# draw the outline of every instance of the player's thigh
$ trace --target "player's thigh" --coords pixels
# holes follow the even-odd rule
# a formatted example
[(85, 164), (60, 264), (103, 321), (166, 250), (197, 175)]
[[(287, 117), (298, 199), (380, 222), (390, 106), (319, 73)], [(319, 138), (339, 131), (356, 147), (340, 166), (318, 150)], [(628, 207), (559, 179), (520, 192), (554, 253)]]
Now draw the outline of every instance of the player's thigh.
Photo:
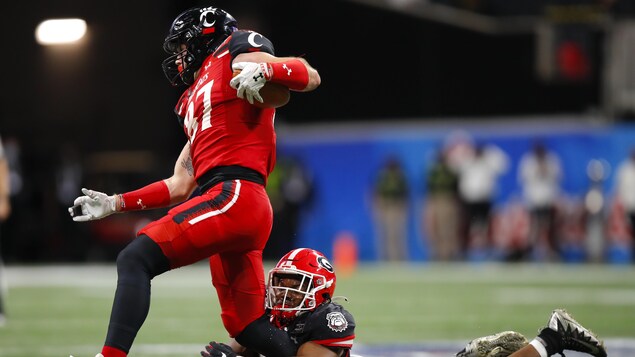
[(263, 294), (265, 283), (264, 270), (262, 258), (262, 250), (252, 250), (243, 252), (229, 252), (216, 254), (210, 257), (209, 261), (213, 284), (217, 288), (228, 288), (232, 286), (239, 288), (240, 291), (247, 293)]
[(229, 252), (243, 252), (251, 250), (263, 250), (271, 229), (272, 218), (271, 207), (263, 187), (257, 184), (228, 181), (213, 188), (203, 195), (195, 197), (169, 211), (167, 215), (143, 228), (140, 232), (145, 234), (157, 242), (170, 261), (173, 268), (190, 264), (218, 253)]

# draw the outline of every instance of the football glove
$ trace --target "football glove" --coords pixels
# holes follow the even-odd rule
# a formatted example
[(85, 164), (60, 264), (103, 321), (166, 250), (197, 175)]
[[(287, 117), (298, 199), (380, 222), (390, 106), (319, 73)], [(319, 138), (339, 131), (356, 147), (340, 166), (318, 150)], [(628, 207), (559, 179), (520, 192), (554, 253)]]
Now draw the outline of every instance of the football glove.
[(201, 356), (206, 357), (237, 357), (237, 354), (233, 351), (229, 345), (223, 343), (219, 343), (212, 341), (205, 347), (205, 351), (200, 352)]
[(77, 222), (82, 222), (100, 219), (108, 216), (116, 212), (116, 199), (114, 195), (110, 196), (104, 193), (83, 188), (81, 192), (85, 194), (75, 199), (74, 203), (75, 207), (80, 207), (75, 211), (72, 206), (68, 210), (73, 220)]
[(254, 104), (254, 99), (261, 103), (264, 102), (259, 92), (262, 87), (264, 86), (271, 76), (269, 68), (266, 63), (242, 62), (238, 62), (231, 65), (234, 71), (240, 70), (241, 72), (230, 81), (230, 86), (237, 90), (237, 96), (242, 99), (246, 99), (250, 104)]

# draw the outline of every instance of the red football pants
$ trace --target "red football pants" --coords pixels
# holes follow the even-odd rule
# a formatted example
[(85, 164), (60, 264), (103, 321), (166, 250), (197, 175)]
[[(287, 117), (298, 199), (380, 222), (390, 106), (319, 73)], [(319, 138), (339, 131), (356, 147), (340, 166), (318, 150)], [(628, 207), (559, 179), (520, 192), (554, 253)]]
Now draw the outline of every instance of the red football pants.
[(230, 336), (234, 337), (242, 331), (244, 327), (264, 313), (265, 282), (262, 252), (271, 231), (273, 215), (269, 199), (263, 186), (246, 180), (234, 180), (220, 183), (210, 189), (205, 193), (169, 210), (167, 215), (143, 228), (138, 234), (145, 234), (158, 244), (170, 262), (172, 269), (191, 264), (205, 258), (209, 257), (212, 280), (220, 302), (223, 323)]

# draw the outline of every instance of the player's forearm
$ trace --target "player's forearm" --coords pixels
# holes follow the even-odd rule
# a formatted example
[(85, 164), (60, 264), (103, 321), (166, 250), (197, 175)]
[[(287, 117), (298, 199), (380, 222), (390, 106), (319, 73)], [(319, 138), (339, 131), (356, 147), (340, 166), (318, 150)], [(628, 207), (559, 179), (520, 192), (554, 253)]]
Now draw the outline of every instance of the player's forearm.
[(294, 91), (305, 92), (311, 91), (317, 88), (321, 83), (321, 78), (317, 70), (314, 69), (304, 58), (298, 57), (282, 57), (268, 62), (271, 72), (271, 76), (270, 81), (285, 85)]
[(171, 201), (171, 196), (167, 185), (164, 180), (162, 180), (143, 187), (137, 190), (115, 195), (115, 209), (119, 212), (123, 212), (137, 210), (142, 210), (165, 207), (169, 205)]
[[(317, 70), (310, 65), (307, 60), (301, 57), (277, 57), (267, 53), (261, 52), (255, 52), (251, 53), (240, 53), (233, 61), (233, 63), (246, 62), (265, 63), (275, 67), (279, 67), (285, 63), (289, 64), (285, 69), (273, 68), (271, 81), (285, 85), (291, 89), (296, 91), (305, 92), (311, 91), (317, 88), (321, 83), (321, 78)], [(300, 63), (301, 67), (294, 70), (292, 64)], [(288, 80), (292, 81), (289, 83), (284, 83)]]
[(116, 208), (119, 212), (135, 210), (143, 210), (170, 206), (185, 201), (192, 193), (196, 186), (195, 181), (190, 177), (184, 177), (175, 175), (167, 179), (155, 182), (136, 190), (116, 195)]
[(298, 57), (296, 59), (303, 63), (305, 66), (308, 72), (308, 81), (307, 86), (303, 89), (300, 91), (305, 92), (311, 91), (317, 88), (321, 83), (321, 78), (317, 70), (312, 67), (304, 58)]

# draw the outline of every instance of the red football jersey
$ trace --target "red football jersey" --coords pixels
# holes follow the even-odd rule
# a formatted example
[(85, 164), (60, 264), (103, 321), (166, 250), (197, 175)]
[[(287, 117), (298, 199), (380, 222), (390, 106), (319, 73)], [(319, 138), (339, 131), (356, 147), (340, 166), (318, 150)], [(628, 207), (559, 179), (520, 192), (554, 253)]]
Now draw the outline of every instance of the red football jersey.
[(275, 164), (276, 140), (274, 129), (275, 109), (264, 109), (258, 108), (237, 97), (236, 90), (230, 87), (229, 83), (232, 78), (232, 61), (239, 53), (259, 51), (274, 54), (273, 46), (267, 38), (253, 31), (237, 30), (222, 43), (214, 53), (206, 58), (202, 65), (195, 83), (184, 92), (174, 110), (183, 123), (183, 127), (191, 145), (191, 157), (196, 179), (212, 168), (222, 166), (237, 165), (255, 170), (267, 178)]

